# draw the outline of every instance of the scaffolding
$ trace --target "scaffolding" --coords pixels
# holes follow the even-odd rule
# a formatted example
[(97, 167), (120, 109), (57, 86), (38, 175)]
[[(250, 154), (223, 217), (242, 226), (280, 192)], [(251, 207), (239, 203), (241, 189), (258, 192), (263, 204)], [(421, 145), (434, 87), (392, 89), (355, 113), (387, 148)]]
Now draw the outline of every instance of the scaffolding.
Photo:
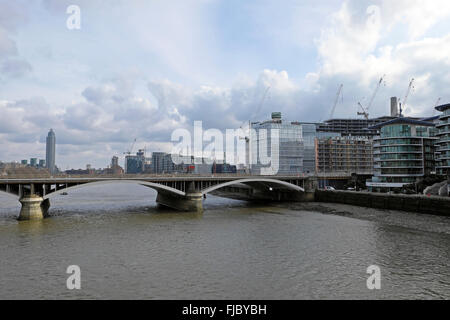
[(373, 172), (373, 146), (372, 139), (365, 137), (332, 137), (328, 138), (316, 138), (315, 142), (316, 160), (316, 173), (345, 173), (349, 175), (354, 174), (358, 174), (371, 175)]

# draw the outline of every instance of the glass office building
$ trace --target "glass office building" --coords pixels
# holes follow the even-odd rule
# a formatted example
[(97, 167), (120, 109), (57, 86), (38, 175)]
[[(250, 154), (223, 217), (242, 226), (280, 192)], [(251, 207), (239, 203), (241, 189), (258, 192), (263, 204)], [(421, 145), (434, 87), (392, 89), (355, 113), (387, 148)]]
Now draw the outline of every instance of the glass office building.
[(439, 119), (439, 123), (435, 127), (439, 130), (436, 134), (439, 140), (436, 143), (436, 153), (437, 157), (436, 162), (436, 173), (443, 175), (450, 175), (450, 104), (444, 104), (446, 105), (437, 106), (436, 109), (442, 113)]
[[(300, 174), (304, 172), (304, 146), (302, 125), (298, 122), (291, 122), (282, 120), (280, 112), (273, 112), (271, 120), (251, 124), (250, 145), (251, 160), (250, 167), (251, 173), (257, 175), (271, 174), (286, 175)], [(274, 136), (278, 131), (278, 137)]]
[[(318, 131), (320, 124), (308, 122), (290, 121), (282, 120), (280, 112), (273, 112), (271, 120), (253, 123), (251, 125), (252, 130), (250, 135), (251, 139), (246, 139), (246, 163), (249, 164), (250, 160), (254, 163), (249, 165), (252, 174), (262, 174), (261, 169), (268, 166), (263, 164), (259, 160), (259, 151), (263, 154), (271, 155), (271, 147), (272, 141), (270, 134), (272, 129), (279, 129), (279, 143), (278, 147), (279, 159), (275, 159), (274, 167), (278, 166), (278, 174), (315, 174), (317, 158), (316, 155), (316, 138), (323, 138), (338, 137), (342, 135), (337, 132), (326, 132)], [(260, 150), (260, 144), (268, 150)]]
[(434, 144), (436, 139), (433, 134), (435, 124), (433, 122), (417, 120), (402, 117), (377, 125), (371, 128), (380, 130), (380, 136), (375, 138), (373, 147), (374, 165), (374, 175), (371, 181), (367, 181), (366, 184), (369, 188), (379, 188), (383, 189), (400, 188), (407, 184), (415, 183), (417, 179), (433, 172), (435, 168)]

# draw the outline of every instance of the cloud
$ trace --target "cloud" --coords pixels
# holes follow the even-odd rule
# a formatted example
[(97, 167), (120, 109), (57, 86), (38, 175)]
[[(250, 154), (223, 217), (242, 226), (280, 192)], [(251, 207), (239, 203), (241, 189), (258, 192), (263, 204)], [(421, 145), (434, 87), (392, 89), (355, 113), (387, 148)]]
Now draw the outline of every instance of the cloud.
[(10, 38), (9, 37), (6, 31), (0, 27), (0, 59), (5, 58), (12, 56), (14, 56), (18, 54), (17, 46), (15, 42)]
[[(330, 18), (328, 23), (316, 41), (319, 66), (316, 72), (308, 73), (302, 81), (295, 81), (289, 78), (288, 71), (264, 70), (255, 82), (247, 78), (230, 88), (203, 86), (199, 89), (190, 89), (168, 81), (149, 84), (151, 91), (158, 99), (160, 109), (169, 112), (178, 112), (185, 123), (202, 119), (212, 127), (222, 128), (235, 127), (247, 119), (260, 120), (269, 117), (271, 111), (282, 111), (286, 118), (305, 121), (314, 121), (325, 120), (331, 111), (336, 92), (340, 83), (344, 84), (344, 103), (337, 105), (335, 117), (356, 117), (357, 101), (367, 104), (381, 76), (386, 75), (386, 85), (380, 89), (371, 110), (371, 116), (381, 116), (389, 113), (389, 96), (397, 96), (402, 99), (412, 76), (416, 79), (415, 91), (411, 92), (408, 102), (408, 114), (413, 115), (428, 115), (432, 112), (432, 105), (437, 98), (446, 94), (449, 83), (449, 77), (446, 73), (450, 60), (450, 35), (446, 34), (436, 37), (424, 36), (450, 13), (449, 6), (446, 2), (424, 6), (419, 1), (395, 3), (391, 1), (379, 1), (376, 6), (367, 1), (346, 1)], [(265, 89), (270, 86), (268, 97), (261, 103)], [(416, 20), (421, 20), (421, 30), (417, 29)], [(405, 30), (408, 37), (399, 36)]]
[(32, 67), (31, 66), (27, 61), (19, 59), (8, 59), (3, 61), (3, 63), (0, 68), (1, 74), (2, 72), (3, 77), (15, 78), (19, 78), (24, 76), (32, 71)]
[(0, 0), (0, 80), (6, 80), (10, 78), (19, 78), (26, 75), (31, 72), (32, 68), (30, 64), (22, 58), (20, 57), (16, 42), (13, 36), (19, 27), (27, 22), (28, 18), (28, 6), (21, 0), (13, 2), (9, 1)]
[[(129, 147), (130, 142), (136, 137), (140, 148), (146, 145), (148, 150), (159, 150), (170, 151), (171, 147), (170, 138), (173, 131), (179, 128), (191, 128), (195, 120), (203, 121), (205, 130), (211, 128), (225, 129), (238, 127), (243, 124), (241, 119), (249, 119), (254, 115), (268, 86), (272, 88), (272, 100), (268, 104), (284, 105), (279, 111), (287, 110), (297, 104), (291, 95), (300, 89), (291, 81), (285, 71), (264, 70), (255, 81), (238, 82), (231, 88), (204, 86), (191, 88), (165, 80), (153, 80), (148, 83), (148, 93), (153, 96), (156, 103), (151, 98), (135, 94), (135, 89), (138, 83), (125, 75), (120, 75), (97, 84), (86, 87), (80, 94), (86, 101), (59, 107), (51, 106), (42, 98), (23, 99), (16, 101), (5, 101), (0, 104), (0, 112), (3, 116), (0, 121), (1, 132), (4, 140), (14, 144), (21, 143), (31, 144), (38, 141), (44, 150), (45, 136), (48, 129), (53, 128), (56, 133), (58, 145), (65, 153), (75, 149), (80, 151), (75, 161), (61, 153), (59, 162), (72, 164), (79, 160), (84, 151), (87, 155), (93, 150), (104, 150), (108, 145), (108, 153), (102, 155), (104, 161), (115, 154), (120, 154)], [(266, 106), (261, 109), (260, 118), (267, 118), (267, 110), (271, 110), (273, 106)]]
[(29, 5), (28, 1), (24, 0), (8, 1), (10, 0), (0, 0), (0, 27), (10, 32), (15, 32), (19, 27), (27, 22), (29, 18), (29, 13), (28, 11)]
[[(410, 79), (414, 77), (416, 81), (416, 89), (409, 98), (409, 115), (424, 115), (432, 113), (432, 105), (439, 96), (450, 100), (446, 89), (450, 85), (449, 78), (444, 71), (450, 67), (450, 35), (448, 31), (438, 36), (430, 36), (433, 26), (443, 23), (450, 14), (450, 5), (446, 1), (424, 3), (420, 1), (380, 1), (379, 6), (365, 5), (366, 2), (346, 1), (338, 11), (332, 15), (329, 25), (323, 30), (320, 38), (316, 40), (319, 56), (320, 66), (316, 73), (309, 74), (310, 86), (320, 91), (335, 86), (336, 90), (339, 83), (343, 83), (347, 99), (351, 99), (349, 104), (339, 110), (344, 117), (356, 113), (356, 103), (363, 100), (367, 103), (380, 77), (386, 74), (386, 87), (383, 87), (372, 109), (372, 115), (380, 115), (387, 114), (389, 96), (397, 96), (403, 99)], [(407, 36), (398, 37), (405, 29)]]
[[(285, 111), (288, 116), (294, 116), (296, 104), (300, 101), (299, 96), (302, 89), (290, 79), (286, 71), (264, 70), (255, 81), (250, 80), (238, 81), (230, 88), (221, 87), (201, 86), (197, 89), (192, 89), (167, 81), (153, 81), (149, 83), (149, 91), (157, 98), (159, 111), (170, 115), (182, 125), (189, 126), (195, 121), (203, 121), (206, 126), (223, 130), (240, 127), (245, 120), (266, 119), (271, 110)], [(270, 94), (264, 94), (270, 86)]]

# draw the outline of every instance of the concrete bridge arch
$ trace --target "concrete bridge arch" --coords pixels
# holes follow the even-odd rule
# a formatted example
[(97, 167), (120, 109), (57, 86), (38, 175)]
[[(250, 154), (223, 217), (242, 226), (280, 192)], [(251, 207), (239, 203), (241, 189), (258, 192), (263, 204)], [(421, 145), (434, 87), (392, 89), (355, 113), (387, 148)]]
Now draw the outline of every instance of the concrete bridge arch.
[(182, 191), (172, 187), (156, 183), (137, 180), (128, 180), (118, 179), (116, 180), (112, 179), (110, 180), (104, 180), (92, 182), (88, 182), (80, 184), (75, 185), (55, 191), (44, 196), (43, 199), (49, 199), (54, 196), (62, 194), (64, 192), (78, 189), (83, 188), (87, 186), (99, 186), (109, 184), (113, 184), (117, 183), (124, 184), (132, 184), (145, 186), (153, 189), (159, 192), (165, 192), (172, 193), (178, 196), (184, 196), (187, 194)]
[(10, 192), (9, 191), (0, 189), (1, 194), (6, 196), (10, 198), (13, 198), (17, 200), (19, 196), (17, 194)]
[(312, 190), (311, 186), (305, 186), (305, 177), (253, 176), (242, 177), (236, 176), (190, 176), (173, 176), (116, 177), (57, 177), (28, 179), (24, 178), (0, 179), (0, 190), (11, 196), (18, 197), (22, 207), (19, 219), (27, 220), (32, 219), (40, 219), (45, 216), (50, 206), (50, 198), (64, 192), (82, 188), (86, 186), (98, 186), (114, 183), (136, 184), (151, 188), (157, 191), (157, 203), (183, 211), (202, 211), (202, 200), (209, 193), (229, 198), (241, 200), (247, 200), (304, 201), (300, 199), (306, 194), (305, 189)]
[(281, 180), (265, 178), (247, 178), (245, 179), (241, 179), (227, 182), (211, 186), (211, 187), (202, 190), (202, 194), (206, 194), (214, 191), (228, 186), (232, 186), (240, 183), (244, 184), (255, 183), (264, 183), (270, 186), (281, 186), (294, 191), (305, 192), (303, 188), (297, 185)]

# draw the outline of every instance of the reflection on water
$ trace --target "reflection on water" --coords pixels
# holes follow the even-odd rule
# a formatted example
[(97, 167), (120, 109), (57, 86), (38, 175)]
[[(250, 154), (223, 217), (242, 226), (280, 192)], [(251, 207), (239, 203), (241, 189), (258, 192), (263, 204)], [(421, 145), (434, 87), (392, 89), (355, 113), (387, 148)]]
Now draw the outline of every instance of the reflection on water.
[[(88, 299), (95, 298), (155, 299), (166, 298), (193, 299), (297, 299), (342, 298), (346, 299), (397, 298), (450, 298), (450, 259), (449, 255), (450, 239), (449, 220), (441, 217), (402, 214), (359, 210), (358, 219), (319, 212), (313, 208), (284, 205), (256, 205), (208, 196), (203, 214), (184, 213), (158, 208), (155, 202), (156, 193), (144, 187), (125, 185), (110, 185), (99, 188), (83, 188), (52, 199), (51, 218), (40, 221), (15, 221), (20, 206), (12, 199), (0, 197), (0, 298), (31, 298), (35, 299), (78, 298)], [(77, 291), (66, 290), (66, 267), (74, 264), (81, 266), (82, 289)], [(382, 274), (382, 290), (371, 291), (366, 288), (367, 267), (374, 264), (380, 266)], [(428, 219), (426, 229), (421, 227), (424, 217)]]

